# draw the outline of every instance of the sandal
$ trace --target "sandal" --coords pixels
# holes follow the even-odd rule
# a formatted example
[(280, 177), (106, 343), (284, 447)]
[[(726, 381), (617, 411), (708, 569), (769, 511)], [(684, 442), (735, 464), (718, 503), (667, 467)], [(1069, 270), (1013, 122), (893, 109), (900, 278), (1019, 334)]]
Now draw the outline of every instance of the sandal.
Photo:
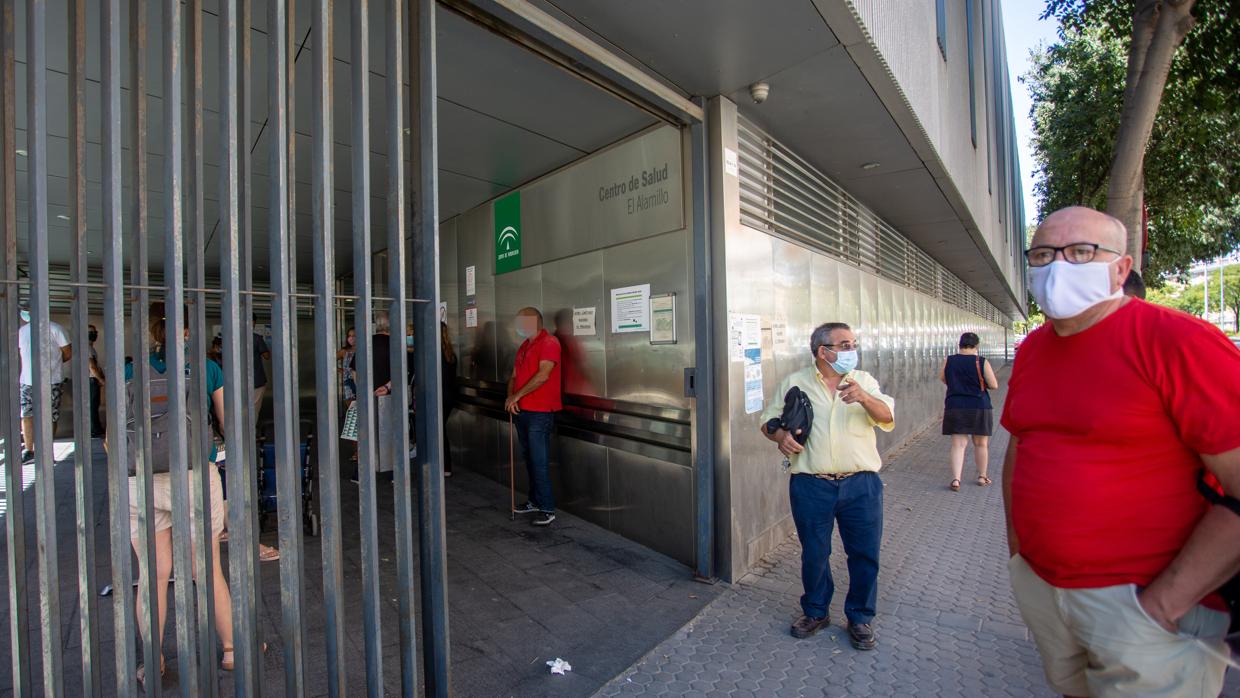
[(280, 551), (276, 548), (259, 543), (259, 553), (258, 558), (260, 562), (269, 562), (279, 560), (281, 556)]
[(953, 479), (949, 485), (949, 489), (954, 492), (959, 492), (961, 485), (961, 481), (958, 479)]
[(992, 480), (988, 477), (984, 475), (979, 475), (977, 479), (977, 485), (983, 487), (987, 486), (992, 484)]
[[(221, 659), (221, 669), (225, 671), (231, 671), (235, 670), (235, 655), (233, 646), (225, 646), (223, 650), (223, 656)], [(260, 653), (265, 654), (269, 646), (265, 642), (261, 644)]]

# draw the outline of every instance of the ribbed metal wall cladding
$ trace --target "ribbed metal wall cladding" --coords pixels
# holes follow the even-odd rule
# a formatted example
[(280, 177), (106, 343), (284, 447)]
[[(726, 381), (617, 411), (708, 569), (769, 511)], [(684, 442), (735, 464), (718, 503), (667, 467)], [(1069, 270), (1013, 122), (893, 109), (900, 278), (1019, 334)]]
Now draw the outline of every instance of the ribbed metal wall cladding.
[(832, 180), (742, 116), (738, 122), (740, 153), (741, 219), (744, 224), (822, 251), (840, 260), (968, 311), (993, 323), (1002, 324), (1008, 320), (1006, 316), (974, 290), (864, 206)]

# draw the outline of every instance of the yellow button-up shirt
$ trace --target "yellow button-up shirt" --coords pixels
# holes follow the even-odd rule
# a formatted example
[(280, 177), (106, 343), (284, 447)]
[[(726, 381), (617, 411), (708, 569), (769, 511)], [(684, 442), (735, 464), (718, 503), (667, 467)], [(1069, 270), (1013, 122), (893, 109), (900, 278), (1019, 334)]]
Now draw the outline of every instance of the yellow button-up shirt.
[(845, 375), (846, 380), (857, 384), (868, 393), (888, 405), (892, 409), (893, 421), (886, 423), (876, 422), (860, 404), (846, 404), (839, 397), (837, 391), (829, 390), (822, 375), (814, 364), (791, 375), (783, 381), (762, 416), (763, 423), (782, 415), (784, 396), (795, 385), (808, 395), (813, 408), (813, 424), (803, 452), (790, 458), (792, 474), (839, 474), (868, 471), (878, 472), (882, 465), (876, 442), (875, 426), (890, 433), (894, 427), (894, 399), (882, 393), (876, 378), (863, 371), (855, 370)]

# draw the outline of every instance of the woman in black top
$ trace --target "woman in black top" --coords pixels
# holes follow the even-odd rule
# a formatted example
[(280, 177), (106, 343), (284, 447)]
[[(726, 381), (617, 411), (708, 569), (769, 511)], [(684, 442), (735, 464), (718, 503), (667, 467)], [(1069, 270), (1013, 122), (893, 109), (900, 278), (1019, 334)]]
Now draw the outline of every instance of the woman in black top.
[(452, 451), (448, 436), (447, 426), (449, 418), (457, 403), (457, 380), (458, 362), (447, 323), (441, 321), (441, 413), (443, 427), (442, 438), (442, 446), (444, 461), (444, 476), (449, 478), (452, 474)]
[(993, 481), (987, 476), (988, 462), (988, 443), (993, 427), (993, 411), (989, 391), (999, 386), (991, 364), (979, 354), (980, 339), (975, 333), (967, 332), (961, 335), (958, 353), (946, 359), (940, 372), (940, 380), (947, 386), (942, 433), (952, 437), (950, 461), (953, 478), (948, 488), (959, 492), (965, 451), (971, 436), (974, 447), (974, 459), (978, 470), (977, 485), (986, 487)]

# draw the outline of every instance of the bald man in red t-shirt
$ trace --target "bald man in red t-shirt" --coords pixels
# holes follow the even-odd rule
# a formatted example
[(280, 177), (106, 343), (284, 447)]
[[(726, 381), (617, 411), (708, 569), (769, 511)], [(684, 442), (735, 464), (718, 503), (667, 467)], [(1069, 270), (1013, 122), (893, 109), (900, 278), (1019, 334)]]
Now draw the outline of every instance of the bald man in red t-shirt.
[(561, 346), (557, 338), (545, 330), (541, 311), (528, 306), (517, 313), (515, 324), (517, 334), (524, 340), (517, 352), (513, 373), (509, 381), (505, 410), (514, 415), (516, 429), (529, 478), (529, 500), (516, 513), (536, 515), (531, 524), (537, 526), (549, 526), (555, 519), (555, 503), (549, 472), (549, 458), (556, 413), (562, 409)]
[(1240, 353), (1217, 328), (1188, 315), (1122, 295), (1122, 285), (1134, 262), (1126, 253), (1126, 232), (1119, 220), (1090, 209), (1075, 207), (1053, 213), (1040, 225), (1027, 252), (1030, 290), (1050, 321), (1027, 337), (1015, 362), (1001, 424), (1013, 435), (1004, 462), (1003, 481), (1014, 596), (1037, 644), (1051, 688), (1067, 696), (1218, 696), (1223, 684), (1227, 613), (1215, 590), (1240, 570), (1240, 517), (1225, 507), (1211, 507), (1195, 488), (1202, 467), (1215, 475), (1228, 492), (1240, 492)]

